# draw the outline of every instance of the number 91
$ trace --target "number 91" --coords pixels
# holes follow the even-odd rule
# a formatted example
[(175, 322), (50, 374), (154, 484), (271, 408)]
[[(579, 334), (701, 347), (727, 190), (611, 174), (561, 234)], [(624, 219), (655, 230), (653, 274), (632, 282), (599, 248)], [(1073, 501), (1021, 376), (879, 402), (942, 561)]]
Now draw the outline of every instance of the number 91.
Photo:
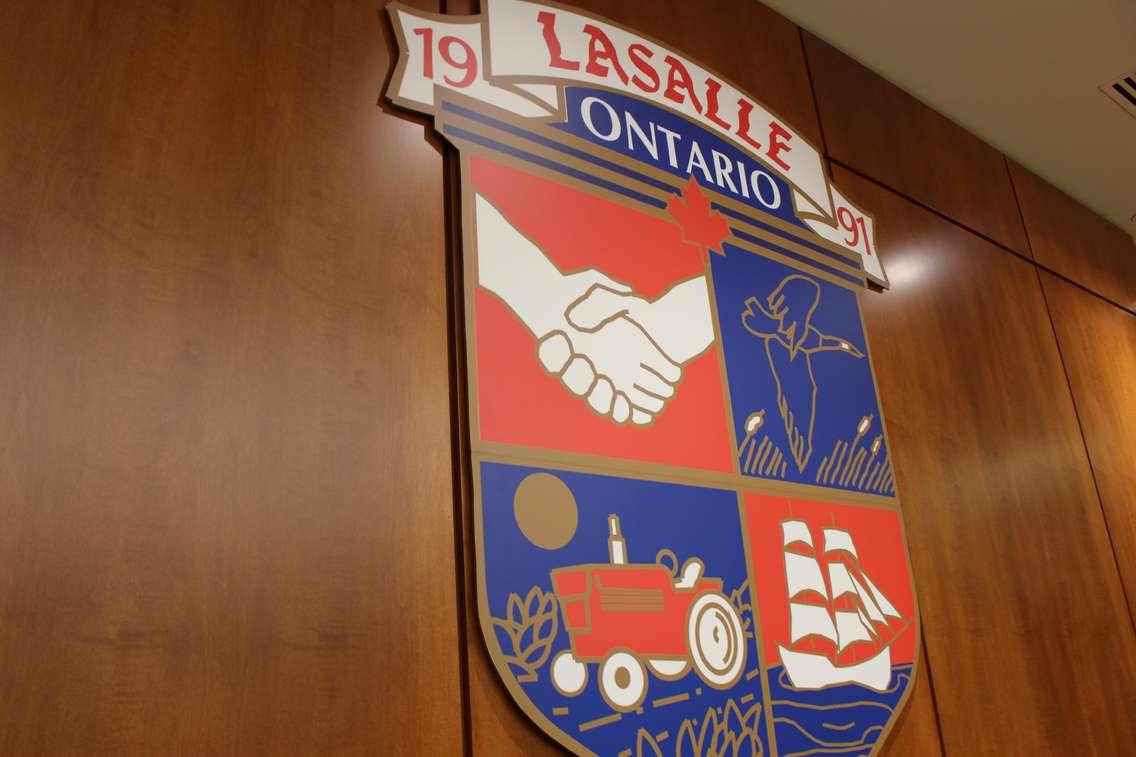
[(840, 207), (837, 211), (837, 221), (843, 229), (851, 234), (844, 241), (850, 247), (855, 248), (859, 247), (862, 239), (865, 252), (869, 255), (873, 254), (864, 216), (856, 216), (848, 207)]

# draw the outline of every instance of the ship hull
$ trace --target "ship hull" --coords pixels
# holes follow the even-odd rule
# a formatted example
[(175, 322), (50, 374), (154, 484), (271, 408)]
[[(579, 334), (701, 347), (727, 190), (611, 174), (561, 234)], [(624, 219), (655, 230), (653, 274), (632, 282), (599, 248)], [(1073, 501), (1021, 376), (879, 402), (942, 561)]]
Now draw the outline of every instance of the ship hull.
[(837, 666), (826, 656), (817, 654), (798, 652), (779, 646), (781, 659), (790, 681), (795, 688), (806, 690), (817, 690), (836, 685), (858, 684), (879, 692), (886, 692), (891, 682), (891, 664), (890, 647), (885, 647), (870, 659), (849, 665)]

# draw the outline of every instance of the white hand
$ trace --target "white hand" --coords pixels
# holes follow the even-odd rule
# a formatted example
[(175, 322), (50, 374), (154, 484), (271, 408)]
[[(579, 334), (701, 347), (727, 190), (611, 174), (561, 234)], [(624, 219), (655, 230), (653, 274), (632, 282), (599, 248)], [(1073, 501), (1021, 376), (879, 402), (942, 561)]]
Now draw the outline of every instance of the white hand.
[(568, 308), (567, 317), (570, 324), (583, 331), (596, 331), (617, 320), (629, 320), (640, 326), (659, 348), (675, 363), (683, 365), (706, 350), (714, 340), (712, 315), (706, 279), (701, 276), (680, 282), (654, 301), (649, 301), (631, 293), (625, 288), (614, 288), (598, 283)]
[(594, 411), (621, 424), (629, 420), (638, 426), (650, 423), (674, 394), (674, 386), (681, 377), (681, 369), (667, 358), (638, 325), (626, 319), (610, 319), (601, 327), (586, 331), (575, 328), (567, 320), (565, 313), (570, 304), (596, 288), (630, 294), (629, 288), (593, 268), (547, 282), (539, 300), (541, 315), (537, 322), (551, 325), (551, 329), (539, 337), (537, 355), (545, 369), (557, 376), (572, 394), (585, 398)]
[(620, 423), (630, 420), (637, 424), (648, 424), (672, 396), (681, 371), (652, 341), (642, 328), (628, 319), (608, 318), (604, 323), (583, 331), (570, 324), (565, 313), (570, 305), (594, 289), (630, 295), (630, 288), (593, 269), (567, 275), (562, 274), (535, 244), (523, 236), (480, 194), (475, 199), (479, 284), (499, 297), (538, 339), (537, 355), (545, 369), (557, 376), (571, 393), (586, 398), (591, 409)]
[(681, 369), (664, 355), (638, 325), (625, 318), (618, 318), (591, 332), (580, 331), (565, 323), (566, 330), (550, 332), (538, 344), (538, 357), (546, 369), (559, 376), (570, 392), (585, 397), (593, 410), (620, 423), (630, 420), (641, 425), (651, 422), (674, 394), (676, 384), (681, 377)]

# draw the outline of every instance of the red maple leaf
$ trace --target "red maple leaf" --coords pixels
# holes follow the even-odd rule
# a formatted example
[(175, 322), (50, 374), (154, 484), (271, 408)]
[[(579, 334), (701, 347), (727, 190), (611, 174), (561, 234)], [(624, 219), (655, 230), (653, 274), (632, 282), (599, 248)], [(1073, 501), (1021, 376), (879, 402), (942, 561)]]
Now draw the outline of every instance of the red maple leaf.
[(681, 198), (673, 195), (668, 201), (668, 212), (681, 229), (684, 242), (695, 245), (702, 251), (712, 250), (718, 254), (725, 255), (721, 242), (729, 236), (731, 232), (725, 217), (717, 211), (711, 209), (709, 200), (700, 187), (694, 176), (692, 176), (683, 188)]

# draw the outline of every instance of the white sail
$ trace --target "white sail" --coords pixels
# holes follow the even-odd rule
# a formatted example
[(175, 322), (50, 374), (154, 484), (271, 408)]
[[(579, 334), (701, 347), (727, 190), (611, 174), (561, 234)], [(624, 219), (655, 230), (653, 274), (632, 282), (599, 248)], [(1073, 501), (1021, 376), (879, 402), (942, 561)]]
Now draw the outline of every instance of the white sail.
[(871, 620), (875, 622), (886, 624), (887, 620), (881, 610), (877, 605), (867, 589), (850, 573), (850, 577), (855, 587), (864, 608)]
[(828, 596), (826, 588), (819, 564), (812, 557), (786, 552), (785, 560), (788, 594), (790, 599), (805, 591), (817, 591), (823, 598)]
[(807, 524), (803, 521), (797, 520), (790, 520), (782, 522), (783, 538), (783, 545), (787, 546), (796, 542), (802, 542), (806, 544), (810, 547), (814, 546), (811, 534)]
[(867, 627), (861, 621), (858, 611), (846, 611), (840, 610), (835, 613), (835, 622), (838, 638), (838, 651), (842, 651), (852, 643), (863, 641), (871, 641), (872, 637)]
[(783, 646), (779, 648), (783, 665), (792, 685), (797, 689), (816, 690), (835, 685), (855, 683), (880, 692), (887, 691), (891, 681), (891, 668), (890, 647), (885, 647), (875, 656), (865, 661), (845, 666), (837, 666), (824, 655), (792, 651)]
[(851, 535), (846, 531), (838, 529), (824, 529), (825, 549), (826, 552), (844, 551), (849, 553), (858, 559), (858, 555), (854, 544)]
[(840, 562), (831, 562), (827, 564), (832, 598), (836, 599), (845, 594), (857, 594), (849, 573), (845, 565)]
[[(887, 627), (887, 617), (901, 617), (894, 606), (858, 565), (858, 554), (851, 535), (842, 529), (829, 528), (823, 530), (825, 553), (844, 552), (857, 562), (850, 568), (844, 557), (826, 561), (828, 587), (821, 565), (814, 557), (786, 551), (785, 562), (789, 599), (809, 590), (834, 599), (849, 595), (857, 598), (852, 607), (831, 611), (828, 606), (789, 601), (791, 644), (811, 636), (821, 636), (834, 642), (839, 653), (854, 643), (880, 641), (876, 623)], [(792, 650), (783, 646), (779, 647), (783, 665), (792, 685), (797, 689), (816, 690), (838, 685), (857, 684), (879, 691), (886, 691), (891, 681), (890, 644), (886, 644), (869, 660), (838, 666), (835, 659), (825, 654)], [(812, 548), (814, 544), (807, 524), (798, 519), (782, 522), (784, 546), (800, 543)]]
[(823, 606), (790, 602), (790, 630), (791, 642), (795, 643), (810, 635), (818, 635), (829, 639), (834, 642), (838, 641), (837, 632), (827, 608)]
[(894, 606), (871, 580), (869, 576), (865, 573), (863, 577), (875, 600), (884, 615), (895, 618), (901, 618), (902, 616)]

